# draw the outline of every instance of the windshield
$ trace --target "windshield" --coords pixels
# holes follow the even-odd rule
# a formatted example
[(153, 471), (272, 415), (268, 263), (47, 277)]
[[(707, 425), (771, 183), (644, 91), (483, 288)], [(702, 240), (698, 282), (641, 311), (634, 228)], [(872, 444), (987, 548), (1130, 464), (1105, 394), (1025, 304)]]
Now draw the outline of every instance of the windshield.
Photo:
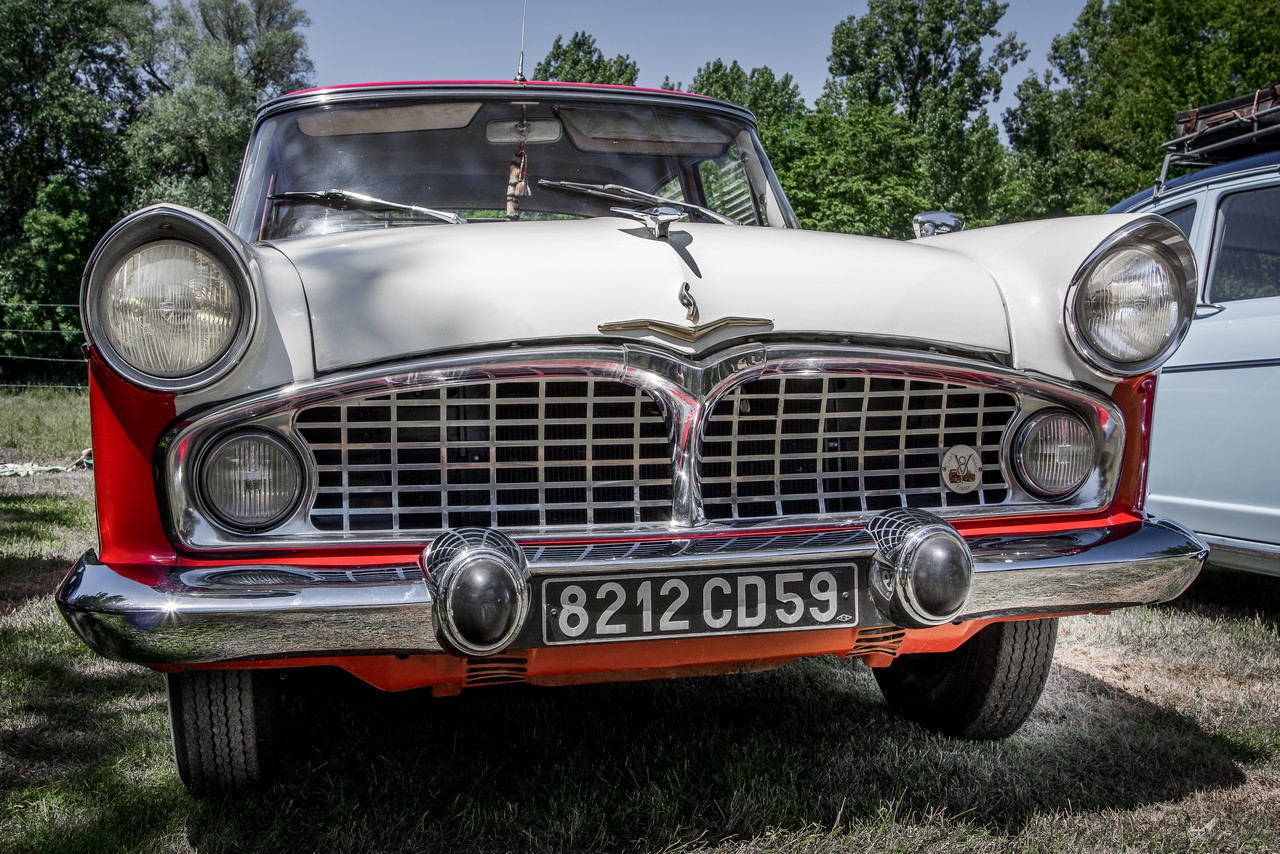
[(256, 129), (230, 224), (245, 240), (274, 240), (344, 231), (407, 226), (447, 227), (451, 224), (616, 216), (611, 207), (645, 209), (668, 201), (688, 220), (786, 228), (795, 224), (751, 127), (727, 114), (675, 105), (560, 99), (530, 92), (529, 99), (483, 97), (422, 100), (387, 98), (313, 105), (266, 118)]

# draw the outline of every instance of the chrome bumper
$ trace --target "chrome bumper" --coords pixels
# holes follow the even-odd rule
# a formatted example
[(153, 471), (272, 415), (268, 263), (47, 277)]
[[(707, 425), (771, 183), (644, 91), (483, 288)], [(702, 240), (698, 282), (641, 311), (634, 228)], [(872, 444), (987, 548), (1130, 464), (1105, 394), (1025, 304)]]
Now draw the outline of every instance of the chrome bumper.
[[(58, 604), (73, 629), (95, 651), (109, 658), (143, 664), (189, 664), (288, 657), (440, 652), (430, 593), (415, 565), (378, 569), (370, 581), (360, 571), (267, 565), (174, 571), (164, 585), (152, 587), (118, 574), (87, 551), (56, 592)], [(968, 541), (974, 557), (973, 587), (956, 621), (1089, 611), (1163, 602), (1179, 596), (1200, 570), (1208, 549), (1194, 534), (1171, 522), (1154, 518), (1124, 526), (1037, 535), (976, 538)], [(664, 544), (608, 544), (605, 548), (525, 546), (532, 575), (681, 571), (735, 566), (812, 567), (832, 563), (867, 565), (876, 547), (863, 528), (817, 534), (752, 535), (728, 540), (674, 540)], [(890, 625), (865, 588), (866, 571), (860, 572), (859, 626)]]

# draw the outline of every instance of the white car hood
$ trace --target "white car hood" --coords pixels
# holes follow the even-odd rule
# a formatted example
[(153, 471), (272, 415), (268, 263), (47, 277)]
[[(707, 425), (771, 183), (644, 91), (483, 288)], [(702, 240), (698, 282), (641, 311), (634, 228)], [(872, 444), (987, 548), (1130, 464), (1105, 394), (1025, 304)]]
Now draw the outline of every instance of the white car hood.
[[(1000, 354), (1010, 353), (1010, 332), (1000, 291), (982, 265), (934, 246), (816, 232), (682, 223), (673, 226), (668, 240), (654, 239), (643, 226), (625, 218), (605, 218), (579, 221), (446, 225), (345, 233), (273, 243), (292, 263), (302, 280), (311, 327), (317, 373), (448, 349), (523, 341), (644, 340), (694, 356), (745, 335), (827, 333), (909, 339), (916, 344)], [(601, 324), (649, 320), (687, 330), (694, 326), (680, 297), (685, 282), (698, 310), (697, 324), (705, 326), (725, 317), (752, 318), (763, 323), (710, 332), (691, 342), (645, 325), (626, 331), (600, 331)]]

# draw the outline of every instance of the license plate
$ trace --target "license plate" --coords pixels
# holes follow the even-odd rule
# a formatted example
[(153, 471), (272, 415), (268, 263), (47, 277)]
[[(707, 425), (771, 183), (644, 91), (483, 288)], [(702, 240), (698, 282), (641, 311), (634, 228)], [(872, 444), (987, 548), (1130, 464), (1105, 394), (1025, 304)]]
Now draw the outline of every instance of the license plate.
[(856, 625), (856, 569), (846, 566), (760, 571), (711, 571), (700, 573), (560, 577), (546, 578), (542, 584), (543, 638), (547, 645), (804, 630)]

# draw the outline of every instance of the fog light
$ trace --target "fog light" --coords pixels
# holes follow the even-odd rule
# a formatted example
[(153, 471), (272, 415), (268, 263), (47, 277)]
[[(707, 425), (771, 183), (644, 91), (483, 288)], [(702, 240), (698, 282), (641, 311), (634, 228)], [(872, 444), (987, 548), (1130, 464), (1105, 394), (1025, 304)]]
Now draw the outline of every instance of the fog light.
[(442, 639), (450, 648), (468, 656), (483, 656), (497, 653), (509, 646), (523, 627), (529, 608), (529, 587), (527, 566), (522, 549), (506, 535), (491, 530), (461, 529), (440, 535), (422, 554), (423, 574), (433, 594), (435, 622)]
[(303, 473), (298, 457), (284, 438), (262, 431), (247, 431), (226, 436), (213, 444), (204, 455), (199, 466), (201, 495), (213, 515), (226, 526), (241, 531), (257, 531), (276, 526), (288, 518), (297, 507), (303, 491)]
[(1014, 443), (1014, 466), (1019, 479), (1028, 490), (1043, 498), (1056, 499), (1066, 497), (1079, 489), (1096, 466), (1097, 454), (1093, 433), (1080, 417), (1064, 410), (1051, 410), (1035, 414), (1022, 426)]
[(968, 597), (973, 571), (972, 555), (963, 537), (943, 519), (923, 510), (891, 510), (874, 518), (867, 527), (876, 542), (877, 550), (873, 560), (871, 584), (872, 593), (882, 611), (898, 626), (920, 628), (949, 622), (960, 613)]

